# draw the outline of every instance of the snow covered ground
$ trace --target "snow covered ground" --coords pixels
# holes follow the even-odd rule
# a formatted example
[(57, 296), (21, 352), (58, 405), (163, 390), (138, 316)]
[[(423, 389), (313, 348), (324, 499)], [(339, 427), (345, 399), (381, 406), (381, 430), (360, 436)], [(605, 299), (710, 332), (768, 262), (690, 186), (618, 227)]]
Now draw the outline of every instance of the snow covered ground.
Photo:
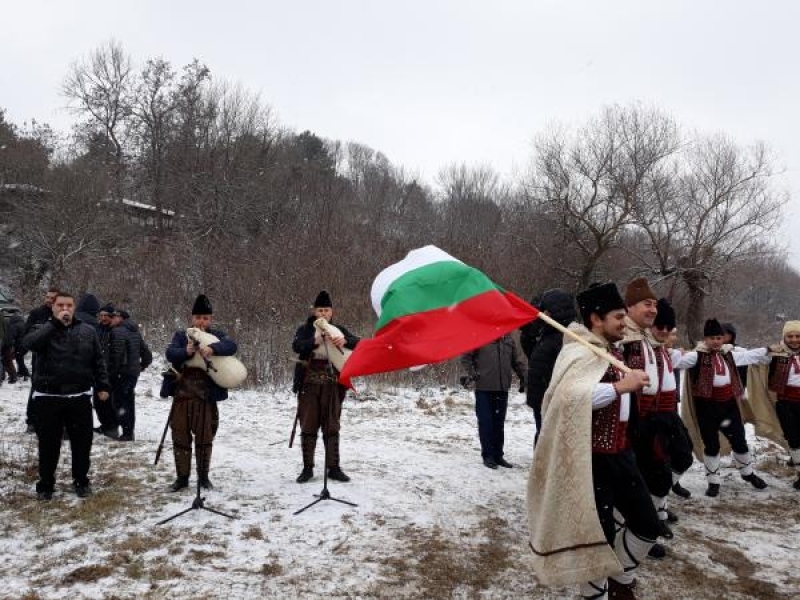
[[(321, 468), (310, 483), (299, 485), (294, 480), (301, 468), (299, 438), (293, 450), (286, 447), (297, 404), (287, 390), (237, 391), (220, 406), (221, 424), (214, 447), (211, 478), (217, 489), (204, 494), (206, 506), (235, 514), (234, 521), (205, 510), (193, 510), (163, 526), (155, 523), (192, 505), (194, 489), (175, 494), (165, 491), (175, 476), (169, 438), (159, 465), (152, 464), (170, 404), (156, 397), (160, 380), (152, 367), (138, 386), (136, 442), (124, 444), (96, 436), (92, 452), (93, 496), (79, 501), (69, 489), (69, 445), (64, 445), (55, 498), (47, 504), (35, 500), (36, 460), (35, 436), (23, 434), (28, 383), (0, 386), (0, 598), (317, 598), (575, 598), (578, 588), (547, 589), (537, 585), (530, 572), (525, 511), (526, 476), (532, 457), (533, 419), (522, 394), (513, 393), (506, 426), (506, 456), (517, 468), (489, 470), (480, 461), (472, 394), (464, 390), (392, 388), (361, 380), (359, 399), (347, 399), (342, 417), (342, 468), (353, 478), (350, 483), (330, 482), (331, 495), (359, 504), (356, 508), (327, 499), (297, 516), (292, 513), (312, 501), (322, 487)], [(721, 497), (706, 499), (702, 467), (696, 463), (682, 483), (694, 493), (690, 500), (676, 499), (671, 506), (680, 516), (667, 560), (647, 562), (639, 572), (639, 598), (800, 598), (800, 493), (790, 488), (795, 475), (785, 464), (786, 455), (765, 441), (755, 441), (759, 469), (771, 487), (759, 493), (743, 482), (726, 461)], [(321, 442), (317, 462), (322, 465)]]

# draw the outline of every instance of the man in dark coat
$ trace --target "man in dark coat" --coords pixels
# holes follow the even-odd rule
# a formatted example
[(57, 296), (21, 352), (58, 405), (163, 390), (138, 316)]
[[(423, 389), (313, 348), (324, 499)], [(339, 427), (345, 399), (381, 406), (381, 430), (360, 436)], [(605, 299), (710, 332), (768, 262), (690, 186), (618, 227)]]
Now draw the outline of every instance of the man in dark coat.
[(152, 354), (148, 346), (142, 337), (137, 324), (125, 310), (117, 309), (114, 313), (111, 321), (113, 328), (112, 334), (113, 338), (109, 361), (112, 365), (113, 375), (111, 375), (112, 391), (118, 421), (122, 429), (122, 434), (117, 440), (122, 441), (133, 441), (135, 425), (135, 389), (140, 373), (152, 363)]
[(204, 369), (185, 365), (197, 352), (206, 360), (211, 360), (213, 356), (233, 356), (238, 348), (237, 343), (219, 330), (211, 328), (213, 313), (209, 299), (201, 294), (196, 299), (192, 309), (191, 326), (218, 337), (219, 341), (201, 348), (195, 341), (189, 338), (186, 330), (176, 331), (166, 351), (166, 358), (180, 374), (179, 378), (166, 380), (161, 396), (174, 396), (170, 420), (177, 477), (170, 487), (170, 491), (178, 491), (188, 487), (192, 452), (192, 439), (194, 435), (194, 441), (199, 485), (205, 489), (214, 488), (209, 478), (209, 472), (213, 441), (219, 424), (218, 402), (226, 399), (229, 392), (214, 382)]
[[(299, 355), (295, 373), (293, 391), (298, 394), (297, 419), (301, 428), (301, 445), (304, 468), (295, 481), (302, 483), (309, 481), (313, 476), (314, 458), (318, 432), (321, 428), (326, 451), (326, 465), (329, 479), (345, 482), (351, 480), (340, 468), (339, 440), (341, 409), (347, 389), (338, 383), (338, 372), (328, 358), (328, 351), (321, 334), (314, 324), (317, 319), (324, 319), (332, 325), (333, 310), (331, 298), (327, 291), (321, 291), (315, 299), (311, 314), (303, 325), (298, 328), (291, 348)], [(359, 339), (337, 322), (334, 326), (341, 332), (341, 336), (333, 337), (329, 341), (337, 348), (355, 349)]]
[(71, 295), (59, 291), (54, 301), (50, 320), (33, 330), (24, 337), (24, 345), (34, 353), (33, 383), (32, 387), (33, 407), (39, 443), (39, 480), (36, 486), (38, 497), (44, 501), (52, 498), (63, 432), (68, 431), (72, 455), (72, 474), (75, 491), (79, 497), (85, 497), (90, 491), (88, 475), (92, 440), (91, 394), (94, 388), (102, 401), (107, 400), (109, 384), (96, 333), (93, 327), (83, 323), (74, 317), (75, 303)]
[(0, 386), (5, 379), (7, 374), (9, 383), (12, 384), (16, 382), (17, 376), (14, 360), (14, 348), (11, 336), (10, 316), (0, 312)]
[(509, 333), (491, 342), (462, 356), (462, 367), (467, 371), (461, 382), (467, 385), (474, 383), (476, 404), (475, 406), (483, 463), (487, 468), (496, 469), (500, 466), (509, 468), (514, 466), (504, 459), (504, 426), (508, 404), (508, 393), (512, 379), (512, 374), (516, 373), (520, 381), (520, 388), (524, 390), (525, 370), (525, 363), (515, 341)]
[[(535, 443), (539, 438), (542, 422), (541, 410), (542, 400), (551, 378), (554, 365), (563, 344), (563, 334), (543, 321), (537, 320), (541, 323), (540, 334), (536, 344), (532, 346), (528, 359), (527, 393), (526, 402), (533, 410), (536, 426)], [(551, 289), (542, 294), (539, 304), (539, 309), (565, 327), (575, 320), (577, 316), (574, 296), (560, 289)]]
[[(96, 433), (102, 434), (113, 439), (119, 439), (119, 425), (113, 392), (108, 402), (100, 402), (95, 398), (94, 407), (100, 426), (95, 429)], [(109, 359), (113, 336), (112, 332), (113, 328), (111, 320), (116, 308), (110, 302), (100, 307), (97, 317), (97, 329), (101, 350), (106, 367), (111, 378)]]
[(9, 316), (8, 325), (8, 332), (10, 343), (14, 350), (17, 377), (21, 377), (25, 380), (30, 377), (29, 371), (24, 361), (25, 350), (23, 346), (23, 339), (25, 331), (25, 321), (21, 315), (17, 314), (13, 314)]
[[(31, 310), (25, 322), (24, 337), (50, 320), (52, 316), (52, 307), (59, 290), (54, 287), (50, 287), (45, 294), (43, 305)], [(26, 416), (27, 432), (32, 434), (36, 432), (32, 401), (33, 397), (33, 386), (28, 399), (26, 410)], [(24, 355), (29, 349), (23, 341), (23, 361)], [(32, 357), (32, 365), (35, 365), (35, 357)]]

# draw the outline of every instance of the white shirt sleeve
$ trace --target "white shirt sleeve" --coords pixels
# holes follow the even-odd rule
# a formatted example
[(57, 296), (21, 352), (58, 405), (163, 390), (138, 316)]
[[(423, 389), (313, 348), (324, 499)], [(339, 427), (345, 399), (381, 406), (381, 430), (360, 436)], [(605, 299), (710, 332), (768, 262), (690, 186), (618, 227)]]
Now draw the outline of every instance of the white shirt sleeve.
[(673, 362), (673, 369), (688, 369), (693, 367), (697, 364), (698, 354), (696, 351), (691, 351), (680, 354), (680, 351), (673, 350), (672, 358)]
[(598, 383), (595, 387), (592, 394), (592, 410), (597, 410), (605, 407), (611, 404), (616, 399), (617, 394), (612, 383)]
[(736, 365), (741, 366), (760, 364), (768, 364), (771, 362), (771, 358), (768, 353), (768, 349), (763, 347), (752, 349), (747, 349), (736, 347), (731, 351)]

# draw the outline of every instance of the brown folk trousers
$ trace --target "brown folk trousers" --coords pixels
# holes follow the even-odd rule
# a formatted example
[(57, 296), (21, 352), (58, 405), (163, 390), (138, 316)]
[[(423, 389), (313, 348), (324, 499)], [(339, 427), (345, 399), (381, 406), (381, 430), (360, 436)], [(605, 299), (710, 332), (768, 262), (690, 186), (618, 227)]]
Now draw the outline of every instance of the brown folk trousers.
[(205, 372), (199, 369), (188, 368), (183, 371), (174, 396), (174, 405), (170, 422), (177, 475), (188, 477), (191, 471), (192, 446), (193, 436), (197, 463), (197, 469), (199, 477), (207, 477), (209, 470), (212, 451), (212, 445), (219, 423), (219, 414), (216, 402), (208, 399), (210, 382)]
[(298, 396), (298, 418), (301, 430), (301, 444), (304, 467), (313, 468), (318, 429), (322, 431), (323, 441), (326, 447), (327, 455), (326, 467), (339, 467), (339, 437), (342, 403), (347, 389), (335, 382), (335, 378), (328, 379), (313, 368), (308, 372), (303, 386)]

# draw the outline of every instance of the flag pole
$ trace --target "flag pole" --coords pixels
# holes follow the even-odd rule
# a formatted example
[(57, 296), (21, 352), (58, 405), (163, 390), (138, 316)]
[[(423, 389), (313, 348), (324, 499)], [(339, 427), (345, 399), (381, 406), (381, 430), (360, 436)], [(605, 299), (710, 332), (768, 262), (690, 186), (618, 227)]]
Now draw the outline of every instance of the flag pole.
[(625, 373), (629, 373), (632, 371), (629, 367), (609, 353), (602, 349), (588, 342), (566, 327), (556, 321), (540, 310), (538, 317), (548, 324), (582, 345), (589, 349), (599, 357), (609, 362), (614, 366)]

